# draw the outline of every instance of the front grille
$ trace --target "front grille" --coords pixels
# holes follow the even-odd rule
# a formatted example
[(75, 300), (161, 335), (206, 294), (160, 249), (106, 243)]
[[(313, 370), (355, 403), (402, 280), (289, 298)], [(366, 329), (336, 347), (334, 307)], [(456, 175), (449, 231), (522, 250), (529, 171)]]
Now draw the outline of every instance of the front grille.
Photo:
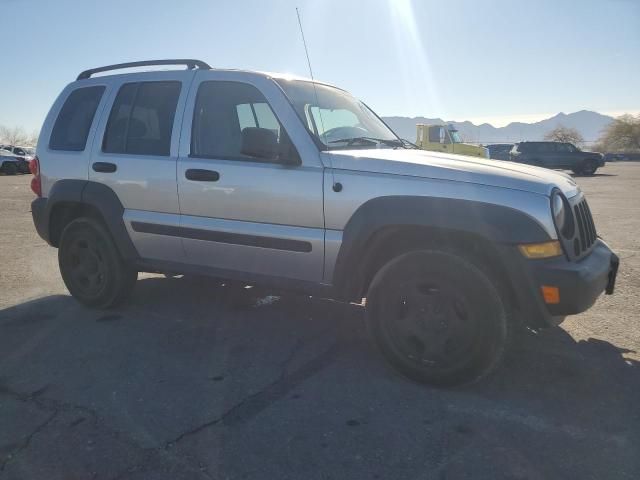
[(574, 252), (576, 256), (580, 256), (584, 252), (588, 250), (595, 243), (597, 236), (595, 225), (593, 221), (592, 215), (586, 200), (584, 198), (573, 207), (577, 230), (574, 240)]

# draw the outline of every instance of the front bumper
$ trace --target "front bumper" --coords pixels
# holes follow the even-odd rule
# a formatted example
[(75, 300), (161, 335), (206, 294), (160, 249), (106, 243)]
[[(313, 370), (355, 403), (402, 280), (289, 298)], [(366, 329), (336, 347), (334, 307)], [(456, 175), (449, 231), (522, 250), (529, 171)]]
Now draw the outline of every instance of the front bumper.
[[(578, 261), (568, 261), (565, 256), (542, 260), (526, 260), (517, 251), (511, 252), (510, 271), (520, 312), (528, 316), (526, 322), (529, 326), (536, 327), (555, 325), (566, 316), (581, 313), (590, 308), (603, 291), (611, 295), (614, 290), (619, 260), (604, 241), (598, 238), (590, 254)], [(560, 293), (560, 303), (550, 304), (545, 303), (541, 290), (542, 285), (557, 287)]]

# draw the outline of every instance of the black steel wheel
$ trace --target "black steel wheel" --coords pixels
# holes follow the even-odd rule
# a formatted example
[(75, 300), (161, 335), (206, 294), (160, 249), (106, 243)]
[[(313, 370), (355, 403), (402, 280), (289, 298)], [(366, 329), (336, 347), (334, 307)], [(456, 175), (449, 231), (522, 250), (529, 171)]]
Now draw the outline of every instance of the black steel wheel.
[(63, 280), (69, 291), (77, 300), (86, 305), (101, 308), (106, 308), (114, 306), (124, 301), (131, 291), (137, 278), (137, 272), (122, 261), (111, 237), (101, 223), (93, 219), (85, 218), (73, 220), (64, 230), (61, 237), (58, 254), (59, 266)]
[(377, 345), (386, 359), (402, 374), (416, 381), (437, 385), (458, 385), (475, 381), (490, 372), (498, 362), (506, 346), (508, 329), (506, 314), (500, 295), (488, 277), (470, 261), (451, 253), (436, 251), (415, 251), (400, 256), (392, 260), (377, 273), (372, 282), (367, 298), (367, 315), (369, 328)]

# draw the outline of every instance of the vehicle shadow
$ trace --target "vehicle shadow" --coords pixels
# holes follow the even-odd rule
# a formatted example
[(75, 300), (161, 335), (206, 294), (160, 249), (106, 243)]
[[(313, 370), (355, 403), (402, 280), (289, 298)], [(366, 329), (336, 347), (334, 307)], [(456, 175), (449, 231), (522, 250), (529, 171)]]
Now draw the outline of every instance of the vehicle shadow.
[[(601, 339), (576, 340), (561, 328), (522, 334), (498, 371), (480, 383), (454, 389), (436, 389), (412, 383), (389, 369), (368, 340), (362, 307), (203, 278), (166, 278), (155, 276), (139, 280), (129, 305), (109, 311), (88, 310), (63, 294), (42, 298), (0, 311), (0, 399), (19, 398), (15, 419), (28, 414), (31, 405), (57, 415), (38, 429), (36, 442), (32, 430), (9, 426), (0, 437), (0, 461), (15, 469), (50, 465), (52, 454), (65, 471), (89, 478), (87, 472), (100, 472), (102, 478), (148, 462), (158, 468), (187, 468), (197, 457), (201, 468), (189, 478), (197, 478), (204, 469), (221, 477), (272, 478), (320, 478), (316, 465), (339, 465), (335, 478), (414, 478), (429, 471), (439, 478), (623, 478), (621, 471), (636, 479), (640, 471), (636, 448), (640, 439), (636, 423), (640, 393), (639, 362), (628, 357), (629, 352)], [(79, 460), (73, 452), (85, 447), (88, 437), (97, 451)], [(242, 452), (252, 452), (262, 466), (247, 461)], [(86, 415), (95, 421), (74, 425)], [(349, 459), (358, 455), (365, 460), (354, 463)], [(287, 455), (281, 449), (286, 437)]]
[(602, 177), (615, 177), (619, 176), (617, 174), (597, 173), (590, 175), (588, 175), (576, 174), (572, 172), (568, 174), (575, 178), (581, 178)]

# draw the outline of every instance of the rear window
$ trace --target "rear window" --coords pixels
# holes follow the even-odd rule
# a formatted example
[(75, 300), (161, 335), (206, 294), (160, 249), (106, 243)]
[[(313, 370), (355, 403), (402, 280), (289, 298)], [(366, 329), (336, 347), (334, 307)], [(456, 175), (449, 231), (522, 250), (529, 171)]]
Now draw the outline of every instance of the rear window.
[(170, 152), (171, 136), (176, 109), (182, 83), (175, 81), (165, 82), (145, 82), (124, 84), (120, 89), (111, 110), (103, 141), (103, 152), (110, 153), (168, 156)]
[(49, 142), (49, 148), (53, 150), (84, 151), (90, 129), (96, 111), (105, 89), (105, 86), (93, 86), (76, 89), (72, 92), (65, 102), (55, 122)]

